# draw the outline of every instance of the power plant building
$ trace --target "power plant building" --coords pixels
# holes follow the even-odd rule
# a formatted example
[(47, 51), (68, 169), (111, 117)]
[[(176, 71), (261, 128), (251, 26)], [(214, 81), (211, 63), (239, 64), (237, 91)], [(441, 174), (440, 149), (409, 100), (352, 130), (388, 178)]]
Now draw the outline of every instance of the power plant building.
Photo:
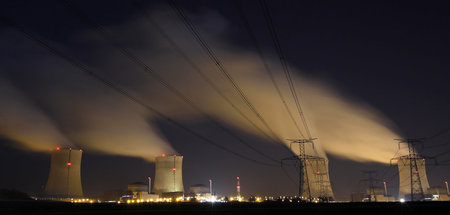
[[(434, 201), (450, 201), (450, 197), (448, 192), (445, 187), (437, 186), (433, 186), (435, 187), (430, 187), (428, 190), (429, 193), (431, 194), (433, 202)], [(447, 186), (447, 183), (446, 184)]]
[(329, 201), (334, 199), (334, 197), (330, 181), (328, 169), (328, 160), (323, 158), (317, 157), (312, 157), (302, 161), (303, 168), (303, 172), (302, 197), (307, 199), (311, 197), (312, 200), (325, 201)]
[(156, 157), (155, 170), (155, 178), (153, 188), (153, 192), (160, 195), (171, 193), (184, 193), (184, 189), (182, 175), (182, 166), (183, 156), (170, 155), (172, 156), (163, 154), (162, 156)]
[(198, 194), (210, 193), (210, 188), (205, 185), (201, 184), (196, 184), (189, 187), (189, 193)]
[(351, 201), (354, 202), (391, 202), (395, 201), (395, 197), (386, 194), (386, 190), (380, 187), (371, 187), (373, 188), (368, 188), (363, 192), (352, 193), (351, 197)]
[(46, 197), (53, 198), (78, 198), (83, 196), (80, 170), (81, 168), (82, 150), (77, 150), (70, 148), (63, 148), (57, 147), (55, 151), (54, 149), (51, 154), (51, 161), (49, 174), (47, 182), (45, 187), (44, 194)]
[[(128, 188), (127, 193), (130, 194), (129, 199), (145, 200), (149, 200), (153, 201), (159, 198), (159, 195), (150, 193), (150, 187), (149, 189), (150, 184), (149, 183), (139, 182), (134, 182), (136, 183), (129, 184), (127, 188)], [(121, 199), (124, 200), (124, 198)]]

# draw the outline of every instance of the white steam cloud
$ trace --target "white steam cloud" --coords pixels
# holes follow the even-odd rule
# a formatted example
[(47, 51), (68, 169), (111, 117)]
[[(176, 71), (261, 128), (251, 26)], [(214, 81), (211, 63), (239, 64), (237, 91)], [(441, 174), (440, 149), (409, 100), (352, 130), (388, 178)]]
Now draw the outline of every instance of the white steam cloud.
[[(21, 68), (22, 74), (9, 75), (26, 93), (22, 94), (4, 80), (0, 87), (0, 110), (2, 119), (0, 123), (0, 134), (35, 150), (46, 150), (57, 145), (73, 143), (83, 148), (104, 153), (140, 157), (151, 161), (156, 154), (176, 152), (161, 134), (153, 122), (158, 119), (154, 114), (112, 91), (56, 57), (40, 53), (28, 53), (29, 67)], [(355, 161), (388, 163), (398, 148), (393, 139), (400, 136), (392, 129), (392, 123), (372, 107), (339, 94), (338, 90), (321, 81), (301, 76), (298, 71), (293, 70), (295, 85), (301, 93), (301, 102), (313, 136), (318, 138), (314, 152), (321, 156), (328, 154)], [(253, 135), (266, 137), (240, 115), (203, 79), (185, 62), (145, 19), (137, 18), (118, 26), (106, 26), (111, 33), (119, 38), (122, 45), (141, 58), (155, 71), (195, 103), (203, 111), (217, 120)], [(81, 33), (67, 42), (74, 46), (88, 47), (68, 52), (70, 45), (61, 46), (68, 53), (78, 54), (80, 60), (99, 73), (140, 99), (171, 117), (185, 121), (193, 121), (204, 117), (170, 92), (107, 43), (93, 31)], [(219, 30), (206, 36), (226, 68), (279, 139), (289, 146), (288, 138), (304, 138), (298, 132), (286, 111), (269, 77), (256, 54), (234, 47), (224, 39), (219, 39), (227, 24), (222, 24)], [(272, 134), (244, 104), (230, 84), (208, 59), (174, 17), (155, 12), (154, 16), (205, 75), (216, 84), (223, 94), (260, 128), (267, 134)], [(272, 58), (268, 63), (272, 66), (277, 81), (299, 126), (301, 122), (292, 99), (285, 79), (276, 59)], [(6, 74), (13, 73), (8, 68), (2, 68)], [(4, 37), (17, 36), (5, 32)], [(42, 113), (39, 109), (45, 109), (47, 114)], [(40, 81), (27, 84), (34, 79)], [(27, 96), (37, 103), (30, 102)]]
[[(41, 111), (17, 89), (12, 85), (0, 77), (0, 79), (0, 127), (0, 133), (16, 143), (20, 143), (29, 149), (39, 151), (48, 150), (59, 145), (67, 145), (70, 143), (48, 117)], [(14, 147), (21, 147), (19, 144)]]

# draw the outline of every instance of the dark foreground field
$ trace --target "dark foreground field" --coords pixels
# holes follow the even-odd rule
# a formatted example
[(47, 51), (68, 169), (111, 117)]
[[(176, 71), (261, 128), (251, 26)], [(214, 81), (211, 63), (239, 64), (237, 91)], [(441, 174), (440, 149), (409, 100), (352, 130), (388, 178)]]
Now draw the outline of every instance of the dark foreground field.
[(288, 214), (359, 214), (363, 215), (370, 214), (394, 214), (398, 215), (405, 214), (450, 214), (450, 202), (425, 202), (403, 203), (346, 203), (310, 204), (300, 204), (272, 202), (258, 203), (194, 203), (140, 204), (136, 205), (99, 203), (89, 204), (77, 204), (57, 202), (23, 201), (4, 201), (0, 203), (0, 214), (219, 214)]

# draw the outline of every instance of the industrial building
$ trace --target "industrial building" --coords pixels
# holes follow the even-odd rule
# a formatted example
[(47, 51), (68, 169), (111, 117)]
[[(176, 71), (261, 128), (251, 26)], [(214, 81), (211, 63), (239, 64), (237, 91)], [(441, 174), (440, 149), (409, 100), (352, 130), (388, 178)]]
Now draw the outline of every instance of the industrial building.
[(317, 157), (312, 157), (302, 160), (303, 169), (304, 173), (303, 174), (302, 197), (307, 199), (312, 198), (312, 200), (321, 201), (330, 201), (335, 199), (333, 194), (329, 176), (328, 165), (328, 160), (323, 158)]
[(188, 196), (195, 199), (197, 201), (202, 202), (206, 202), (215, 201), (217, 197), (212, 194), (212, 191), (211, 182), (209, 187), (203, 184), (196, 184), (189, 187), (189, 192), (187, 196)]
[(127, 187), (126, 198), (127, 196), (130, 200), (131, 199), (151, 200), (152, 201), (158, 199), (159, 197), (159, 195), (151, 193), (151, 188), (148, 187), (151, 186), (149, 183), (139, 182), (134, 182), (136, 183), (129, 184)]
[(51, 152), (51, 161), (49, 174), (47, 182), (45, 187), (44, 194), (45, 198), (79, 198), (83, 196), (80, 169), (81, 169), (82, 149), (62, 148), (58, 147)]
[(210, 188), (207, 186), (203, 184), (196, 184), (189, 187), (189, 193), (196, 194), (201, 194), (210, 193)]
[(385, 188), (377, 187), (370, 187), (366, 189), (364, 190), (366, 191), (356, 193), (352, 193), (351, 197), (351, 201), (354, 202), (391, 202), (395, 201), (395, 197), (391, 196), (392, 195), (387, 195), (387, 192)]
[(184, 191), (183, 181), (182, 174), (182, 166), (183, 156), (172, 155), (168, 155), (162, 154), (164, 155), (156, 157), (155, 164), (155, 178), (153, 188), (153, 192), (162, 196), (172, 197), (175, 196), (183, 195)]
[(448, 188), (448, 182), (445, 182), (446, 186), (447, 187), (438, 186), (434, 186), (429, 188), (428, 191), (431, 194), (433, 202), (434, 201), (450, 201), (450, 198)]

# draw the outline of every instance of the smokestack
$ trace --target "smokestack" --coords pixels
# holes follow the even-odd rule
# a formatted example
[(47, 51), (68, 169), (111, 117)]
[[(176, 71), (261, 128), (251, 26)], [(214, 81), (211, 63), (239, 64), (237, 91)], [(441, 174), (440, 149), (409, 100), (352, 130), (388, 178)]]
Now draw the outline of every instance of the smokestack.
[(148, 194), (151, 194), (151, 178), (152, 177), (148, 176)]
[(446, 188), (447, 194), (448, 195), (450, 195), (449, 191), (448, 182), (449, 181), (445, 181)]
[(175, 156), (177, 155), (170, 156), (166, 156), (164, 153), (162, 156), (156, 157), (156, 161), (155, 166), (156, 166), (155, 171), (154, 192), (158, 194), (176, 192), (184, 192), (184, 189), (182, 175), (182, 164), (183, 156)]
[(77, 198), (83, 196), (80, 171), (81, 166), (82, 150), (75, 150), (71, 148), (63, 148), (57, 147), (55, 151), (54, 149), (51, 154), (51, 162), (48, 180), (44, 192), (45, 195), (52, 198)]
[(213, 192), (212, 187), (212, 179), (209, 179), (209, 182), (210, 188), (209, 190), (211, 194), (212, 196), (213, 194), (212, 190)]
[(241, 190), (240, 181), (240, 177), (238, 177), (240, 176), (236, 177), (237, 181), (237, 187), (236, 185), (237, 191), (237, 197), (240, 198), (241, 196), (240, 188)]

